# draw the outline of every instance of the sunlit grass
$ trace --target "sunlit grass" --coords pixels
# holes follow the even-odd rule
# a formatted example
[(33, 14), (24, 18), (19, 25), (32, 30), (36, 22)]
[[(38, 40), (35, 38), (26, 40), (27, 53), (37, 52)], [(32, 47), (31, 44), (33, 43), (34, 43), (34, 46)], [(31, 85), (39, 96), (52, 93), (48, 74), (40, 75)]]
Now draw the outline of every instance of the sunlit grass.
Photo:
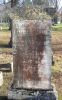
[(12, 73), (4, 73), (3, 76), (4, 80), (3, 84), (0, 88), (0, 96), (7, 96), (9, 87), (10, 87), (10, 85), (12, 77)]
[(11, 36), (11, 32), (9, 31), (0, 31), (0, 44), (4, 45), (2, 44), (8, 44), (10, 40)]
[(5, 31), (9, 29), (9, 24), (7, 23), (0, 23), (0, 31)]
[[(59, 96), (58, 100), (62, 100), (62, 83), (61, 85), (62, 81), (62, 74), (59, 73), (62, 73), (62, 48), (61, 50), (62, 46), (62, 24), (58, 24), (54, 26), (51, 27), (53, 27), (52, 34), (52, 46), (53, 54), (54, 66), (52, 66), (52, 72), (53, 78), (52, 82), (55, 84), (56, 88), (58, 91), (58, 98)], [(57, 44), (58, 45), (53, 45), (53, 44)], [(56, 49), (56, 51), (53, 50)], [(54, 30), (55, 30), (55, 31), (54, 32)], [(60, 50), (57, 50), (58, 49)], [(55, 74), (55, 75), (54, 76), (54, 74)], [(58, 75), (57, 76), (57, 74), (58, 74)]]
[(62, 23), (60, 24), (56, 24), (53, 26), (52, 27), (53, 30), (56, 31), (62, 31)]
[(58, 94), (58, 100), (62, 100), (62, 95)]

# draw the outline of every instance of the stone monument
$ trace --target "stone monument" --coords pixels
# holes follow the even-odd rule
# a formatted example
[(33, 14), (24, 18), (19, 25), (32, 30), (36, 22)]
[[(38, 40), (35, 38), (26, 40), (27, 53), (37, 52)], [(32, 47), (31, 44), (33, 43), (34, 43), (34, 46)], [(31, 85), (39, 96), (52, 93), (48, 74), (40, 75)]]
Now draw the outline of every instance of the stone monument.
[[(13, 83), (10, 87), (9, 91), (8, 92), (8, 97), (9, 99), (22, 100), (56, 100), (58, 99), (56, 95), (58, 94), (54, 91), (56, 91), (51, 84), (51, 75), (52, 57), (51, 39), (51, 21), (48, 16), (49, 15), (45, 15), (45, 13), (41, 13), (41, 11), (42, 10), (38, 9), (38, 5), (35, 9), (34, 7), (30, 5), (29, 7), (25, 6), (21, 8), (22, 12), (24, 12), (23, 15), (20, 15), (19, 18), (20, 19), (13, 19), (12, 31), (13, 37), (13, 62), (14, 72)], [(20, 9), (19, 8), (19, 13), (21, 14)]]

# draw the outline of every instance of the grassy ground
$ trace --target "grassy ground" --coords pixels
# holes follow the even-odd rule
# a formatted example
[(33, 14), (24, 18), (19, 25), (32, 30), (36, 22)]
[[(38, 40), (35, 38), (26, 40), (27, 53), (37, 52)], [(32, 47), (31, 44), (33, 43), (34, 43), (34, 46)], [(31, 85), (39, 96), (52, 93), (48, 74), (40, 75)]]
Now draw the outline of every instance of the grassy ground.
[[(58, 91), (59, 96), (59, 100), (62, 100), (62, 31), (61, 30), (59, 31), (53, 31), (52, 34), (52, 44), (53, 54), (54, 62), (54, 66), (52, 66), (52, 82), (55, 84)], [(62, 27), (62, 26), (61, 25), (61, 27)], [(58, 28), (59, 30), (59, 27)]]
[(1, 88), (0, 86), (0, 96), (7, 96), (8, 89), (9, 89), (12, 77), (12, 73), (3, 73), (3, 78), (4, 76), (3, 80), (4, 78), (4, 82), (2, 86)]
[(6, 30), (8, 31), (4, 30), (6, 31), (0, 31), (0, 46), (1, 44), (4, 45), (6, 44), (7, 46), (10, 40), (11, 35), (10, 31)]
[(9, 29), (9, 24), (7, 23), (0, 23), (0, 31), (3, 31), (1, 30), (6, 31)]
[[(54, 66), (52, 66), (52, 82), (55, 84), (58, 91), (59, 96), (59, 100), (62, 100), (62, 31), (61, 30), (59, 31), (53, 31), (52, 34), (52, 44), (53, 54), (54, 62)], [(1, 51), (0, 56), (0, 63), (4, 63), (11, 62), (13, 59), (12, 53), (12, 49), (11, 48), (7, 48), (3, 47), (5, 48), (0, 48), (0, 53)], [(12, 74), (10, 73), (6, 73), (2, 74), (4, 75), (4, 82), (2, 86), (1, 88), (0, 86), (0, 96), (6, 96), (7, 95), (7, 91), (10, 85), (12, 77)], [(0, 44), (8, 44), (10, 40), (10, 35), (11, 37), (10, 31), (6, 31), (8, 30), (4, 31), (0, 31)], [(62, 27), (61, 25), (58, 25), (56, 26), (55, 26), (52, 27), (56, 27), (59, 29), (61, 28), (58, 27), (57, 26), (61, 26), (60, 27)]]
[(53, 26), (52, 27), (54, 31), (62, 31), (62, 23), (60, 24), (56, 24)]
[[(10, 41), (11, 36), (11, 32), (8, 30), (9, 28), (7, 24), (3, 24), (1, 25), (0, 23), (0, 29), (1, 29), (2, 26), (2, 30), (0, 30), (0, 59), (0, 64), (11, 63), (13, 60), (12, 52), (12, 48), (7, 47)], [(10, 73), (6, 72), (8, 73), (3, 73), (4, 82), (2, 86), (1, 88), (0, 86), (0, 98), (2, 96), (6, 96), (7, 95), (7, 91), (10, 85), (12, 77), (12, 73)], [(1, 48), (1, 46), (2, 46), (2, 47)], [(5, 99), (4, 98), (4, 100), (5, 100)]]

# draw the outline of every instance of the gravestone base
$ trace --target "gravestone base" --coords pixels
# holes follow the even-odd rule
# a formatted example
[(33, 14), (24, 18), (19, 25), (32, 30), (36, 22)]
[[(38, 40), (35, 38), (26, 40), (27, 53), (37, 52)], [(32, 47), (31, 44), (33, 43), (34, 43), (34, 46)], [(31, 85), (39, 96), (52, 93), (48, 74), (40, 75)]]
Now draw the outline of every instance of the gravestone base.
[[(48, 90), (33, 90), (19, 89), (15, 89), (9, 90), (8, 95), (8, 99), (11, 100), (58, 100), (58, 96), (57, 92), (55, 88)], [(54, 89), (55, 89), (55, 90), (54, 91)]]

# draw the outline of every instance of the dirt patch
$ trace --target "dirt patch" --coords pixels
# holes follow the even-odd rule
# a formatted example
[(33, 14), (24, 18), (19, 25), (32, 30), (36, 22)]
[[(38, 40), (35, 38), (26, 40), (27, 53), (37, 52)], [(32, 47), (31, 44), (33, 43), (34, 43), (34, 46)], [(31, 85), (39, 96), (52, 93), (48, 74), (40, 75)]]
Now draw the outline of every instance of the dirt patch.
[[(62, 32), (56, 32), (56, 31), (52, 33), (52, 46), (53, 54), (54, 66), (52, 68), (52, 82), (55, 84), (59, 94), (62, 96)], [(61, 99), (60, 98), (60, 100), (61, 100)]]
[[(1, 100), (5, 100), (7, 99), (3, 99), (7, 97), (3, 97), (1, 96), (6, 96), (8, 91), (8, 89), (11, 83), (12, 77), (12, 73), (10, 72), (5, 72), (3, 73), (3, 77), (4, 81), (3, 79), (3, 84), (0, 88), (0, 98), (4, 98), (2, 99), (0, 99)], [(13, 61), (13, 57), (11, 51), (12, 53), (12, 49), (10, 48), (11, 49), (7, 48), (0, 48), (0, 64), (4, 64), (11, 63)]]
[(53, 73), (52, 78), (53, 83), (55, 84), (58, 91), (62, 96), (62, 73), (60, 72), (55, 72), (57, 73)]

